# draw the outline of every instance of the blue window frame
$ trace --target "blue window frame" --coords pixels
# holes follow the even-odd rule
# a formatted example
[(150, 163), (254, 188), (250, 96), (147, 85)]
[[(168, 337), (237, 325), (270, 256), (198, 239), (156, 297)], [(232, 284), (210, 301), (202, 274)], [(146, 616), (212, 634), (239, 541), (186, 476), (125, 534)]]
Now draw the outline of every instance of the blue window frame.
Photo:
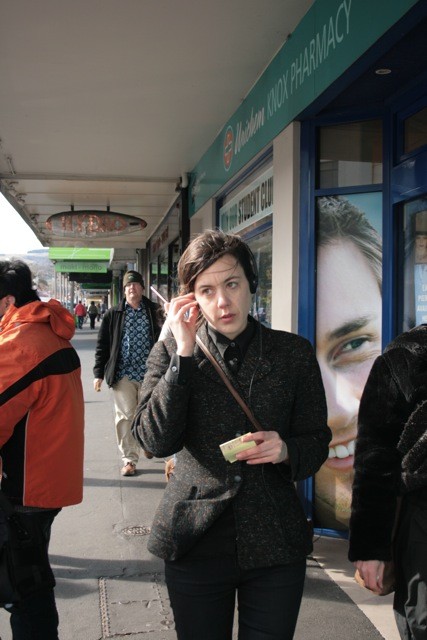
[[(424, 294), (421, 290), (420, 275), (423, 261), (417, 257), (417, 238), (424, 229), (423, 212), (427, 206), (427, 144), (423, 144), (423, 138), (427, 140), (427, 131), (423, 129), (420, 136), (421, 144), (414, 146), (410, 153), (405, 153), (404, 143), (405, 133), (405, 123), (411, 118), (421, 113), (420, 126), (424, 127), (427, 104), (427, 95), (421, 93), (422, 89), (418, 88), (405, 96), (394, 104), (393, 117), (396, 124), (396, 139), (394, 163), (390, 171), (392, 188), (390, 194), (390, 201), (392, 208), (392, 240), (390, 244), (394, 252), (395, 260), (391, 255), (389, 260), (394, 284), (394, 309), (392, 337), (416, 324), (425, 321), (420, 310)], [(411, 303), (414, 307), (411, 312)]]
[[(419, 213), (427, 208), (427, 146), (422, 139), (427, 99), (423, 83), (419, 83), (417, 87), (387, 104), (381, 112), (363, 113), (363, 119), (381, 118), (383, 123), (383, 185), (362, 185), (331, 189), (316, 189), (316, 157), (319, 127), (345, 121), (355, 121), (350, 113), (343, 118), (321, 118), (303, 123), (301, 131), (301, 201), (299, 299), (299, 332), (316, 345), (316, 199), (322, 196), (348, 197), (353, 194), (382, 192), (382, 227), (383, 249), (382, 280), (382, 348), (387, 344), (410, 323), (416, 320), (416, 311), (413, 320), (408, 319), (408, 299), (417, 295), (416, 280), (420, 261), (415, 259), (415, 237), (419, 230)], [(420, 112), (422, 116), (416, 124), (421, 127), (420, 136), (421, 144), (410, 146), (410, 152), (406, 152), (404, 144), (405, 124), (409, 118)], [(313, 516), (314, 481), (310, 479), (298, 487), (308, 515)], [(331, 527), (321, 531), (333, 536), (345, 536), (345, 533)], [(413, 277), (411, 292), (407, 294), (409, 276)], [(412, 241), (412, 249), (408, 252), (408, 246)]]
[[(316, 329), (317, 313), (316, 302), (317, 280), (317, 219), (316, 208), (319, 198), (329, 205), (334, 202), (348, 204), (362, 203), (374, 205), (377, 209), (375, 218), (379, 233), (389, 233), (389, 229), (383, 227), (384, 210), (388, 203), (383, 194), (389, 166), (384, 160), (389, 143), (383, 140), (379, 152), (383, 165), (384, 182), (365, 184), (346, 182), (346, 186), (332, 186), (328, 188), (319, 188), (318, 163), (319, 128), (323, 126), (332, 127), (336, 124), (344, 127), (347, 122), (354, 123), (356, 118), (323, 118), (303, 123), (301, 131), (301, 212), (299, 298), (299, 332), (316, 345)], [(349, 513), (349, 497), (351, 493), (351, 482), (346, 487), (348, 502), (343, 499), (347, 511), (337, 509), (333, 517), (329, 517), (326, 509), (323, 524), (318, 509), (316, 514), (315, 505), (332, 500), (325, 491), (326, 500), (323, 495), (315, 496), (316, 480), (310, 479), (299, 485), (299, 492), (308, 516), (314, 518), (316, 529), (331, 536), (347, 537), (347, 529), (343, 513)], [(348, 361), (348, 349), (361, 348), (367, 343), (366, 336), (351, 335), (338, 359), (334, 350), (334, 367), (342, 359), (344, 363)], [(378, 355), (381, 349), (381, 298), (377, 288), (377, 302), (379, 318), (376, 324), (377, 329), (374, 354)], [(386, 121), (381, 113), (375, 112), (363, 117), (364, 121), (375, 119), (380, 121), (385, 137), (388, 132)], [(319, 486), (328, 487), (328, 482), (317, 480)], [(336, 455), (337, 445), (332, 449), (332, 456)], [(377, 266), (381, 275), (381, 261)], [(352, 459), (350, 448), (346, 454)], [(354, 434), (349, 442), (353, 446)], [(339, 447), (339, 456), (343, 449)], [(363, 171), (358, 174), (363, 175)]]

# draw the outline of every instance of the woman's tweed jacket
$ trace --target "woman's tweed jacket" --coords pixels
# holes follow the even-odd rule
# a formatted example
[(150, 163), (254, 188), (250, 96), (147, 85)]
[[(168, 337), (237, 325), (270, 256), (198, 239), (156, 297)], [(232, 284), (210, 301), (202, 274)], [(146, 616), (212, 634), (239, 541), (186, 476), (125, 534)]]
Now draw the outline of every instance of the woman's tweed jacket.
[(355, 476), (353, 488), (352, 513), (350, 523), (350, 538), (349, 557), (351, 561), (362, 560), (387, 560), (391, 558), (391, 538), (395, 514), (397, 495), (402, 494), (412, 499), (427, 501), (427, 325), (423, 325), (398, 336), (374, 363), (362, 396), (359, 413), (359, 422), (355, 456)]
[(238, 462), (231, 464), (223, 458), (218, 445), (251, 430), (251, 424), (197, 344), (194, 351), (192, 374), (186, 385), (169, 384), (164, 376), (176, 347), (175, 339), (169, 338), (155, 345), (147, 362), (148, 368), (142, 387), (142, 397), (134, 423), (134, 434), (145, 448), (159, 458), (178, 452), (175, 471), (165, 490), (164, 496), (155, 516), (148, 547), (153, 554), (168, 560), (175, 560), (187, 552), (232, 501), (234, 509), (239, 564), (244, 569), (292, 562), (304, 558), (312, 549), (310, 530), (293, 483), (315, 473), (327, 457), (331, 435), (326, 420), (326, 402), (319, 368), (310, 342), (296, 335), (269, 329), (256, 322), (257, 329), (237, 376), (231, 375), (203, 325), (198, 334), (211, 351), (266, 430), (276, 430), (288, 446), (290, 463), (254, 465)]

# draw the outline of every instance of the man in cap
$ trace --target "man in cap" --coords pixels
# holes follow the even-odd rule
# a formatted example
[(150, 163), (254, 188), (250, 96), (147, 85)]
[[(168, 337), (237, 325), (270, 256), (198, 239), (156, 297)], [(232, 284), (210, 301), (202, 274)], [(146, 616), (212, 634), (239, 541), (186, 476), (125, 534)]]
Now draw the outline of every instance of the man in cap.
[[(100, 391), (103, 379), (112, 389), (115, 407), (115, 423), (117, 442), (123, 461), (122, 476), (134, 476), (140, 452), (140, 447), (133, 437), (131, 431), (132, 422), (139, 398), (140, 386), (145, 374), (147, 357), (160, 332), (159, 306), (144, 296), (145, 285), (141, 273), (131, 270), (124, 275), (123, 284), (125, 298), (120, 304), (107, 310), (104, 316), (99, 330), (95, 354), (94, 378), (94, 389)], [(150, 452), (143, 452), (147, 458), (152, 458)]]

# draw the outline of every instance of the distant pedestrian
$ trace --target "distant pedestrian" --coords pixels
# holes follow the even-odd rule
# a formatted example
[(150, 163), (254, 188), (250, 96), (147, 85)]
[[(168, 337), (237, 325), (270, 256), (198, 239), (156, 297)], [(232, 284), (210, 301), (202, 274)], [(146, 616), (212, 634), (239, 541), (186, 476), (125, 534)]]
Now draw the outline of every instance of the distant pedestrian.
[[(0, 392), (0, 460), (3, 466), (1, 490), (21, 513), (43, 532), (47, 549), (54, 519), (63, 507), (80, 503), (82, 499), (84, 406), (79, 357), (70, 342), (75, 332), (74, 316), (55, 300), (42, 302), (33, 288), (31, 271), (23, 261), (0, 261), (0, 268)], [(10, 614), (13, 640), (58, 640), (58, 618), (53, 587), (45, 586), (5, 608)], [(0, 509), (0, 532), (4, 515)]]
[[(131, 433), (131, 428), (134, 415), (138, 403), (141, 383), (145, 375), (147, 358), (153, 345), (160, 333), (159, 316), (159, 306), (144, 296), (144, 282), (140, 273), (132, 270), (125, 274), (123, 283), (125, 298), (121, 304), (106, 311), (99, 330), (95, 355), (94, 378), (94, 389), (100, 391), (104, 377), (107, 385), (112, 388), (115, 407), (115, 422), (117, 442), (123, 461), (122, 476), (134, 476), (141, 449)], [(151, 453), (145, 452), (146, 457), (152, 458)]]
[(92, 301), (89, 306), (88, 311), (89, 318), (90, 322), (90, 329), (95, 329), (95, 325), (96, 319), (98, 315), (98, 310), (96, 305), (94, 301)]
[(82, 329), (83, 327), (84, 320), (86, 316), (87, 312), (85, 305), (83, 305), (81, 300), (80, 299), (74, 309), (74, 313), (77, 318), (77, 325), (79, 329)]

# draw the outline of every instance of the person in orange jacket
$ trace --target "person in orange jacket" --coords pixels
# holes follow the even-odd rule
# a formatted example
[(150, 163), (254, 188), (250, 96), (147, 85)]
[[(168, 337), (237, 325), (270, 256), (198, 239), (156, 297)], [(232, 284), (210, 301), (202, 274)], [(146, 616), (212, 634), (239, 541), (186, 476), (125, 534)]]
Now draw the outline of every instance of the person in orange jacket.
[[(74, 316), (55, 300), (41, 302), (33, 286), (31, 270), (23, 261), (0, 261), (0, 393), (0, 454), (2, 461), (1, 490), (18, 511), (33, 519), (44, 533), (47, 548), (53, 521), (62, 507), (81, 503), (83, 491), (84, 405), (79, 357), (70, 342), (75, 331)], [(4, 606), (11, 614), (10, 620), (14, 640), (33, 638), (58, 640), (58, 617), (53, 588), (44, 587), (31, 595)], [(0, 509), (0, 526), (4, 514)]]

